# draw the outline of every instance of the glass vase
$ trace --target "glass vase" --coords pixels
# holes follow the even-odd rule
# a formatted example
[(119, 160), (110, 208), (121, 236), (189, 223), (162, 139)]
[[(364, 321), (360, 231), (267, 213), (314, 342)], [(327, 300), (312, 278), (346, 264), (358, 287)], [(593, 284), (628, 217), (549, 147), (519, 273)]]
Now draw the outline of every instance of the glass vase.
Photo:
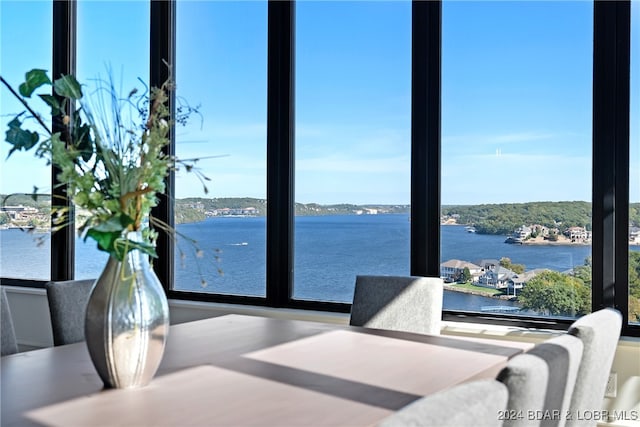
[[(150, 265), (147, 255), (137, 250), (131, 250), (122, 262), (111, 256), (91, 292), (86, 312), (85, 327), (86, 342), (93, 363), (106, 388), (132, 388), (147, 385), (153, 377), (162, 359), (169, 327), (169, 314), (167, 298), (159, 280)], [(140, 232), (133, 232), (128, 235), (129, 240), (140, 241), (141, 237)]]

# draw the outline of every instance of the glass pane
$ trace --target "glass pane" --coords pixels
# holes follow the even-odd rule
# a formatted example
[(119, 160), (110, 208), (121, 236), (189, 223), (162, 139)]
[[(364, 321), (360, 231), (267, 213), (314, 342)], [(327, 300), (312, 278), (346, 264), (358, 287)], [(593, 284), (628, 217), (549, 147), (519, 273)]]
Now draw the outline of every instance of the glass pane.
[(408, 275), (409, 271), (409, 234), (410, 166), (411, 2), (299, 2), (296, 7), (296, 146), (295, 195), (296, 205), (295, 238), (294, 298), (330, 301), (352, 302), (356, 274)]
[[(199, 159), (196, 171), (187, 172), (183, 166), (176, 176), (176, 222), (178, 231), (188, 237), (178, 240), (176, 248), (175, 290), (183, 290), (257, 296), (266, 296), (266, 154), (267, 2), (198, 2), (182, 1), (177, 3), (177, 49), (176, 74), (179, 99), (193, 107), (200, 106), (198, 115), (192, 116), (187, 126), (176, 128), (176, 155), (183, 159)], [(191, 245), (188, 238), (196, 239), (197, 245)], [(211, 181), (202, 181), (204, 175)]]
[[(86, 86), (85, 95), (91, 94), (91, 105), (108, 107), (107, 101), (97, 102), (95, 79), (107, 80), (112, 79), (117, 93), (124, 98), (134, 87), (141, 91), (145, 89), (140, 80), (148, 84), (149, 77), (149, 61), (150, 7), (148, 1), (125, 1), (113, 2), (84, 0), (78, 2), (77, 69), (77, 79)], [(96, 242), (92, 239), (83, 240), (80, 236), (76, 239), (75, 279), (97, 278), (108, 258), (108, 254), (97, 249)], [(77, 209), (76, 214), (77, 226), (82, 223), (83, 212)]]
[(640, 1), (634, 0), (631, 4), (631, 73), (630, 100), (631, 104), (630, 115), (630, 212), (629, 235), (630, 244), (629, 275), (629, 323), (640, 324)]
[[(0, 194), (2, 198), (0, 217), (0, 276), (23, 279), (50, 280), (50, 242), (51, 170), (44, 160), (35, 159), (33, 152), (15, 152), (7, 159), (10, 146), (4, 140), (4, 133), (9, 122), (24, 109), (3, 85), (0, 89), (0, 123), (3, 137), (0, 146)], [(0, 5), (0, 59), (2, 76), (15, 90), (25, 79), (25, 73), (34, 68), (51, 71), (52, 44), (52, 1), (2, 1)], [(50, 127), (50, 113), (39, 100), (31, 98), (30, 104)], [(34, 121), (26, 119), (24, 127), (35, 131), (40, 129)], [(48, 194), (34, 200), (29, 196), (36, 186), (39, 193)], [(49, 93), (50, 88), (37, 90), (36, 93)], [(20, 229), (25, 229), (32, 232), (25, 232)]]
[(591, 265), (591, 156), (593, 4), (586, 2), (443, 2), (442, 145), (442, 224), (441, 273), (447, 283), (444, 304), (446, 309), (473, 311), (503, 312), (572, 317), (590, 311)]

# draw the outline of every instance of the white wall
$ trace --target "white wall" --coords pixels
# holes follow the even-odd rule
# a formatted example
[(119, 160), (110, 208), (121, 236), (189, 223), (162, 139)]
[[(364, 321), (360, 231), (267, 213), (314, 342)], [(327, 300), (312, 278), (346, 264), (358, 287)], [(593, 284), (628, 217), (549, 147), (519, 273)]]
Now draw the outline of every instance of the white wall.
[[(23, 349), (53, 346), (48, 306), (44, 289), (40, 289), (5, 286), (11, 310), (19, 346)], [(348, 324), (348, 314), (310, 311), (306, 310), (278, 309), (230, 304), (220, 304), (175, 300), (169, 300), (172, 324), (218, 316), (232, 313), (239, 314), (287, 318), (341, 324)], [(618, 345), (612, 369), (618, 376), (617, 399), (606, 398), (602, 409), (611, 412), (615, 411), (630, 416), (634, 414), (640, 415), (640, 338), (623, 338)], [(446, 335), (460, 335), (485, 338), (511, 340), (535, 343), (542, 341), (559, 332), (489, 325), (452, 322), (445, 322), (442, 333)], [(611, 423), (599, 423), (604, 426), (638, 426), (640, 422), (628, 420)]]

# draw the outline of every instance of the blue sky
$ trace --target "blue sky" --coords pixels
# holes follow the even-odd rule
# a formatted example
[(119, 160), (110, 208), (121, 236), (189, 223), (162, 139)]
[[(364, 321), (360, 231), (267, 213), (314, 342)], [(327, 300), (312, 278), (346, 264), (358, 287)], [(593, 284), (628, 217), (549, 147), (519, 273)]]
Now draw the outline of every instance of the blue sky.
[[(551, 200), (589, 200), (591, 188), (591, 107), (592, 3), (584, 1), (484, 2), (445, 1), (443, 8), (442, 143), (442, 203), (447, 204), (499, 203)], [(296, 73), (296, 200), (301, 202), (408, 203), (410, 156), (410, 3), (405, 1), (386, 2), (302, 1), (297, 4)], [(266, 2), (222, 2), (191, 1), (178, 3), (177, 75), (178, 95), (201, 108), (202, 116), (177, 131), (179, 157), (223, 156), (200, 161), (201, 170), (211, 178), (209, 197), (266, 197)], [(79, 1), (78, 74), (83, 81), (104, 73), (108, 63), (125, 91), (148, 75), (148, 3), (141, 1)], [(36, 67), (50, 69), (50, 2), (3, 0), (0, 4), (0, 67), (2, 75), (17, 86), (26, 70)], [(5, 142), (0, 149), (2, 166), (0, 192), (30, 191), (34, 184), (47, 189), (48, 172), (42, 163), (34, 169), (30, 155), (14, 155), (7, 163)], [(632, 149), (631, 200), (640, 202), (640, 53), (632, 57)], [(176, 197), (203, 196), (200, 184), (193, 176), (178, 176)], [(634, 53), (640, 50), (640, 2), (634, 0), (632, 24)], [(3, 125), (9, 119), (5, 114), (21, 110), (2, 88), (0, 103)]]

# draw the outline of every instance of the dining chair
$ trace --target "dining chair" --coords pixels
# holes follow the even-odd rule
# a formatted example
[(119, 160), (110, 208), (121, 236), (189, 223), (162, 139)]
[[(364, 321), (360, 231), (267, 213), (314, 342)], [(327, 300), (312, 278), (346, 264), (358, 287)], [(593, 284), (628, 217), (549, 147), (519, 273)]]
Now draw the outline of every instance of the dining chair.
[(398, 276), (379, 276), (357, 275), (350, 319), (350, 325), (427, 334), (440, 334), (443, 299), (443, 279), (434, 277)]
[(496, 427), (502, 426), (508, 397), (508, 391), (506, 386), (498, 381), (491, 379), (464, 383), (419, 399), (399, 410), (380, 422), (379, 427), (404, 427), (408, 426), (459, 427), (463, 426)]
[(606, 386), (620, 336), (622, 323), (622, 317), (619, 311), (611, 308), (605, 308), (586, 315), (576, 320), (570, 327), (568, 333), (582, 340), (584, 349), (576, 383), (570, 406), (571, 420), (567, 421), (567, 426), (573, 427), (578, 426), (597, 426), (597, 421), (595, 417), (583, 416), (602, 410)]
[(52, 281), (45, 284), (46, 293), (49, 305), (54, 345), (63, 345), (83, 341), (85, 340), (84, 329), (86, 307), (88, 302), (91, 290), (95, 280), (92, 279), (88, 280)]
[(1, 327), (0, 356), (10, 355), (18, 352), (18, 349), (16, 336), (10, 309), (5, 289), (3, 286), (0, 291), (0, 309), (1, 313), (0, 315)]
[(509, 396), (507, 408), (507, 416), (504, 421), (504, 427), (543, 426), (548, 427), (562, 427), (566, 425), (568, 411), (583, 352), (583, 342), (570, 334), (565, 334), (547, 340), (535, 346), (530, 350), (511, 359), (498, 375), (497, 379), (505, 384), (509, 391)]

